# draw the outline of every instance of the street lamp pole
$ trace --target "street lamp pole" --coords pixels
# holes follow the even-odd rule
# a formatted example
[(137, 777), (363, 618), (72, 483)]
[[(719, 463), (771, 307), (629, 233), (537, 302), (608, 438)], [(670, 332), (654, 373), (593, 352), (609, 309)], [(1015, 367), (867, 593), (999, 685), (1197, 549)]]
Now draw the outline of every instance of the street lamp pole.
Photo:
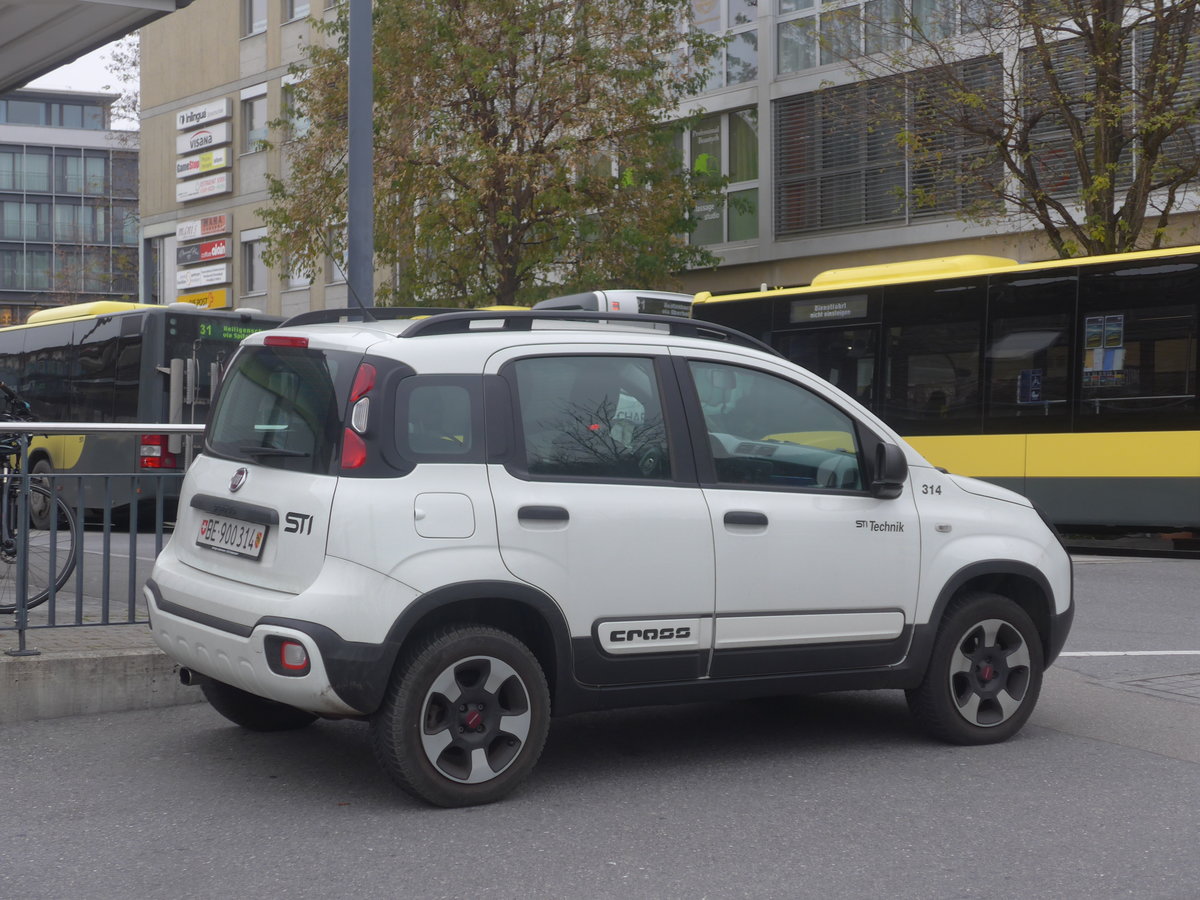
[(374, 306), (373, 149), (373, 101), (372, 0), (349, 0), (348, 143), (348, 227), (347, 282), (351, 305), (367, 308)]

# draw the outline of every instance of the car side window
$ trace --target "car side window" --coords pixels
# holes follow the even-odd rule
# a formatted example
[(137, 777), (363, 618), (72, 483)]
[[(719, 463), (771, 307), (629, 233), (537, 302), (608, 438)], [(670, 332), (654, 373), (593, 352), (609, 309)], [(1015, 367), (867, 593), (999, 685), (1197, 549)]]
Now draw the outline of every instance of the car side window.
[(562, 356), (529, 358), (517, 361), (514, 366), (526, 470), (535, 475), (657, 480), (670, 479), (672, 470), (659, 388), (653, 361), (647, 358), (608, 356)]
[(693, 361), (689, 364), (701, 405), (718, 483), (862, 491), (865, 483), (854, 424), (850, 417), (816, 394), (791, 381), (761, 371), (726, 364)]

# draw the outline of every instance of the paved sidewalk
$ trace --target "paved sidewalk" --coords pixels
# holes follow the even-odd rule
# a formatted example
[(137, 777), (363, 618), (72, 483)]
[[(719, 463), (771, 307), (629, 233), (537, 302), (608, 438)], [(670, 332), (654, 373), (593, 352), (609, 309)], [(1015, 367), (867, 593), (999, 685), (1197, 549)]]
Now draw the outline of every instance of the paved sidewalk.
[(38, 655), (20, 656), (8, 655), (20, 646), (16, 631), (0, 631), (0, 724), (73, 715), (153, 708), (200, 701), (202, 696), (199, 690), (182, 686), (178, 680), (178, 666), (156, 647), (147, 624), (112, 624), (108, 625), (28, 629), (26, 633), (26, 649), (39, 651)]

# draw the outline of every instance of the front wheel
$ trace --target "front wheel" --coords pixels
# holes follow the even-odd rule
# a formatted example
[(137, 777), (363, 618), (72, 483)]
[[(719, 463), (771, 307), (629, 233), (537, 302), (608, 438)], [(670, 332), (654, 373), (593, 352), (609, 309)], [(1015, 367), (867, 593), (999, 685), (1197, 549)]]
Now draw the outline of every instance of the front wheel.
[(981, 592), (962, 596), (950, 605), (937, 634), (926, 675), (920, 687), (906, 693), (910, 709), (917, 721), (931, 734), (950, 743), (972, 745), (1002, 742), (1018, 732), (1029, 718), (1039, 696), (1044, 667), (1042, 646), (1035, 626), (1025, 611), (1005, 596)]
[(380, 763), (406, 793), (441, 807), (460, 807), (488, 803), (501, 799), (520, 784), (538, 761), (548, 732), (550, 702), (546, 678), (536, 658), (520, 640), (505, 632), (487, 626), (459, 625), (435, 633), (403, 658), (381, 707), (371, 722), (372, 743)]

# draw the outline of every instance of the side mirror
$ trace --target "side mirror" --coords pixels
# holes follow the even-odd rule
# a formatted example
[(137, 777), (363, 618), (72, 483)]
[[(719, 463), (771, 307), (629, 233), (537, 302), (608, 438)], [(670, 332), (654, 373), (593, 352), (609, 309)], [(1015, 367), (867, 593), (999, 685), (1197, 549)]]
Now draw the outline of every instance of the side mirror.
[(902, 449), (896, 445), (882, 442), (876, 446), (874, 475), (871, 487), (871, 495), (879, 499), (895, 499), (901, 495), (908, 472), (907, 459)]

